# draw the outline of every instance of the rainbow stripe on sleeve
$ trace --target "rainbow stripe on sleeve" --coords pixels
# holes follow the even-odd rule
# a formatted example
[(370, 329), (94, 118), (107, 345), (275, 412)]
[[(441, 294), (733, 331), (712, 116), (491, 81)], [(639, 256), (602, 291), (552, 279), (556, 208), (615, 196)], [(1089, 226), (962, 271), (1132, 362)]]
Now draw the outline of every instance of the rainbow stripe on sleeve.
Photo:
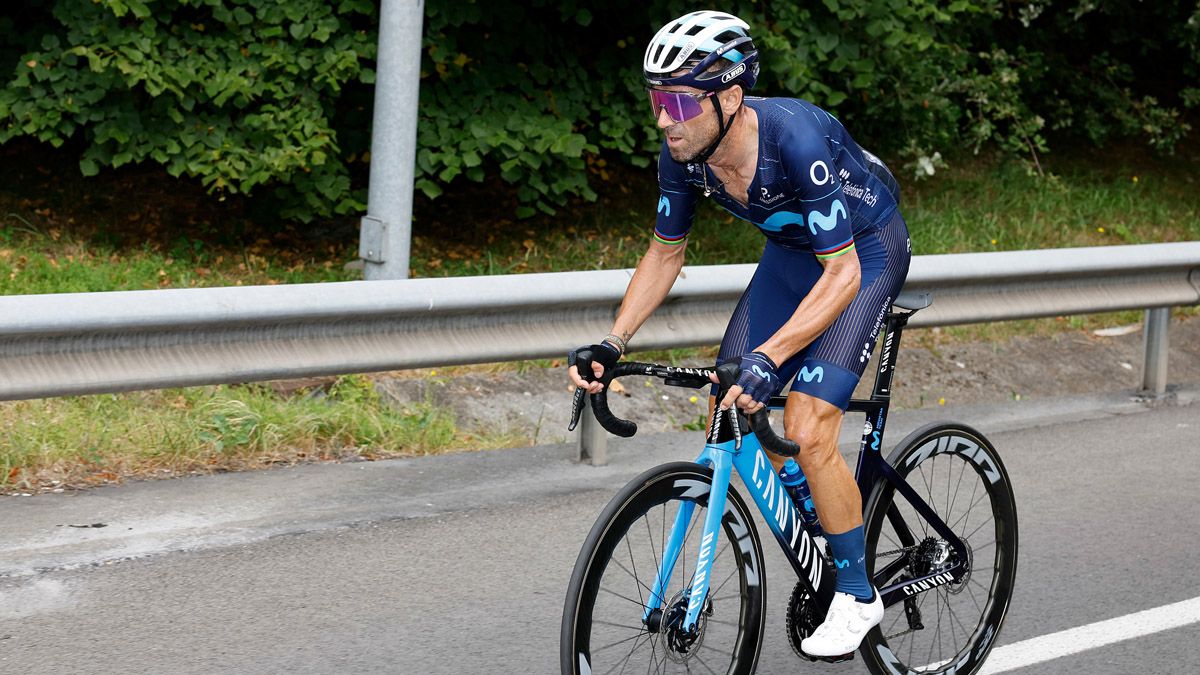
[(835, 246), (821, 250), (814, 250), (814, 253), (818, 259), (823, 260), (839, 257), (847, 253), (855, 248), (855, 243), (853, 237)]
[(664, 235), (655, 228), (654, 235), (654, 239), (661, 243), (673, 246), (681, 244), (686, 240), (688, 234), (687, 232), (677, 235), (672, 236)]

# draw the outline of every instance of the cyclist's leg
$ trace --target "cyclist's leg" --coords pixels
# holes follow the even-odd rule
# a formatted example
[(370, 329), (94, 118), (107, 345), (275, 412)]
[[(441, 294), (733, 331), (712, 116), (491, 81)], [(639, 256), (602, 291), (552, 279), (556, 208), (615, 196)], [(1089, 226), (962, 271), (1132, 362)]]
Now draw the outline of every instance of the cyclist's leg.
[(883, 613), (882, 605), (867, 576), (861, 511), (862, 499), (850, 469), (838, 453), (837, 442), (843, 413), (867, 363), (878, 330), (907, 273), (909, 258), (907, 231), (898, 214), (886, 228), (855, 237), (862, 273), (859, 293), (828, 330), (807, 348), (794, 380), (785, 416), (786, 434), (802, 446), (799, 461), (811, 485), (814, 504), (827, 535), (838, 570), (836, 590), (847, 596), (836, 599), (827, 621), (802, 645), (812, 655), (833, 656), (855, 649), (868, 630), (878, 623)]
[(791, 359), (780, 371), (782, 377), (794, 377), (785, 415), (785, 430), (788, 437), (799, 442), (802, 449), (799, 461), (812, 486), (815, 506), (827, 532), (842, 533), (862, 525), (861, 498), (852, 474), (837, 450), (838, 436), (843, 414), (867, 364), (880, 327), (907, 274), (910, 259), (907, 232), (903, 219), (897, 214), (884, 229), (855, 236), (862, 274), (859, 292), (834, 323), (805, 350)]
[[(737, 305), (725, 332), (717, 358), (718, 365), (729, 359), (738, 357), (763, 343), (790, 319), (800, 302), (819, 278), (822, 268), (811, 254), (785, 250), (768, 241), (764, 249), (763, 255), (752, 279)], [(794, 375), (800, 359), (798, 354), (780, 366), (780, 379), (786, 382)], [(768, 456), (777, 471), (782, 467), (785, 458), (767, 452)], [(709, 424), (714, 406), (717, 389), (715, 384), (711, 389), (709, 400)]]

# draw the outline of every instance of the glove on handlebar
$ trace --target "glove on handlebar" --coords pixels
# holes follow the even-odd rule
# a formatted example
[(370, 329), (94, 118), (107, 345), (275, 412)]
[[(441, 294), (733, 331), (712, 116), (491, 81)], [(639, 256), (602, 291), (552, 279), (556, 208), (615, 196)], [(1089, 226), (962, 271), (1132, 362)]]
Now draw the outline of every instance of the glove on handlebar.
[(620, 350), (610, 343), (603, 341), (597, 344), (581, 346), (568, 353), (568, 366), (576, 365), (582, 378), (586, 381), (592, 381), (596, 378), (590, 364), (596, 362), (604, 366), (606, 372), (610, 371), (617, 363), (621, 355)]
[(762, 353), (755, 351), (741, 356), (739, 365), (740, 369), (736, 384), (742, 387), (744, 393), (750, 395), (753, 400), (765, 404), (777, 393), (782, 389), (782, 382), (777, 373), (777, 366), (769, 357)]

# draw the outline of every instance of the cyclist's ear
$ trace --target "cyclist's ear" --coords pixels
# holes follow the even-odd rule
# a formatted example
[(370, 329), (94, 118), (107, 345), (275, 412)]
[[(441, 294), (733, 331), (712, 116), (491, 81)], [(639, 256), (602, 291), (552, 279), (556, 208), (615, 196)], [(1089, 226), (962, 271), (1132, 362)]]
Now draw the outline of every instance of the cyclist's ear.
[(722, 112), (727, 116), (731, 116), (739, 110), (742, 106), (744, 98), (744, 92), (741, 86), (736, 85), (718, 92), (717, 98), (722, 107)]

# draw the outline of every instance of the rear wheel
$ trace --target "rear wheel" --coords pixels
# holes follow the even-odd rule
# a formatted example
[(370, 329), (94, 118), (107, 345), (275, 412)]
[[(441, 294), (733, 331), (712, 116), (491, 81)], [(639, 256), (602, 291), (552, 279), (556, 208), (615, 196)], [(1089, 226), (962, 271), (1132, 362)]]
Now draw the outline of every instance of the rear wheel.
[[(744, 501), (731, 486), (728, 495), (722, 529), (713, 559), (710, 586), (695, 632), (683, 631), (681, 624), (687, 606), (711, 487), (712, 470), (693, 463), (673, 463), (654, 468), (630, 482), (606, 507), (589, 534), (574, 569), (565, 604), (560, 645), (562, 673), (571, 675), (633, 673), (753, 673), (762, 641), (764, 592), (763, 555), (755, 527)], [(674, 520), (682, 504), (695, 505), (684, 542), (658, 610), (647, 613), (646, 609)]]
[[(994, 643), (1006, 615), (1016, 573), (1018, 540), (1015, 500), (1007, 472), (990, 442), (971, 427), (954, 423), (940, 423), (920, 428), (902, 441), (887, 460), (966, 545), (966, 574), (956, 581), (917, 584), (905, 590), (909, 597), (886, 608), (883, 622), (868, 635), (860, 651), (870, 670), (876, 674), (952, 672), (963, 675), (977, 672)], [(870, 574), (889, 568), (895, 572), (888, 579), (874, 578), (879, 588), (953, 568), (962, 558), (890, 483), (877, 483), (866, 509), (866, 547)]]

